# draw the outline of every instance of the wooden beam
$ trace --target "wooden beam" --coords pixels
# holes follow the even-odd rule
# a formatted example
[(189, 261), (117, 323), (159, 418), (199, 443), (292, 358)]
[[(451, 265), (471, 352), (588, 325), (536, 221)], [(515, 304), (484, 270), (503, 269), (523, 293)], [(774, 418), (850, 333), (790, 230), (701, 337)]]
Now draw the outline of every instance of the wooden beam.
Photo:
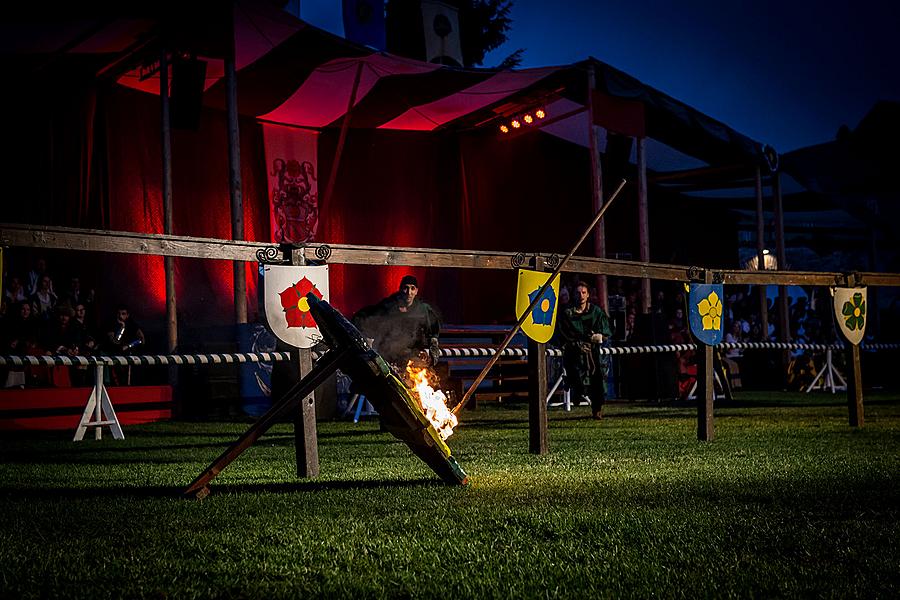
[[(0, 224), (0, 245), (7, 247), (25, 247), (136, 254), (257, 262), (257, 250), (274, 246), (267, 242), (222, 240), (223, 239), (15, 224)], [(306, 259), (321, 260), (317, 253), (327, 247), (331, 253), (327, 261), (336, 264), (356, 264), (491, 269), (509, 269), (516, 254), (511, 252), (350, 245), (314, 243), (295, 248), (291, 254), (301, 253)], [(697, 267), (593, 257), (573, 256), (563, 270), (569, 272), (689, 282), (688, 271)], [(846, 274), (831, 272), (722, 270), (724, 284), (838, 285), (846, 282)], [(873, 286), (900, 286), (900, 273), (881, 273), (859, 272), (855, 274), (858, 284)], [(548, 257), (551, 253), (528, 252), (526, 256), (538, 254)]]

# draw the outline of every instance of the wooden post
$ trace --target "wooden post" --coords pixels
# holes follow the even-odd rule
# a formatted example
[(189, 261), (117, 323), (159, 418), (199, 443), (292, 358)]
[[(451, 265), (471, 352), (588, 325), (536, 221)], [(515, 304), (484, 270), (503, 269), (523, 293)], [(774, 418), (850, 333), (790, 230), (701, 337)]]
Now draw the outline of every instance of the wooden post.
[[(594, 215), (601, 210), (604, 202), (603, 193), (603, 179), (598, 138), (600, 129), (594, 124), (593, 93), (596, 88), (596, 73), (593, 63), (589, 68), (589, 85), (587, 103), (588, 135), (591, 169), (592, 202)], [(606, 258), (605, 227), (605, 222), (601, 220), (597, 225), (594, 235), (594, 256), (600, 258)], [(606, 275), (599, 274), (595, 277), (598, 300), (603, 309), (608, 312), (608, 284)]]
[[(226, 7), (229, 39), (227, 40), (225, 62), (226, 104), (228, 135), (228, 148), (232, 233), (232, 240), (244, 240), (244, 232), (240, 146), (235, 57), (234, 15), (235, 7), (233, 2), (227, 2)], [(242, 262), (233, 262), (235, 323), (240, 324), (247, 323), (246, 268)]]
[[(757, 165), (755, 173), (756, 211), (756, 222), (757, 230), (756, 235), (757, 257), (757, 270), (761, 271), (766, 268), (765, 261), (764, 234), (765, 236), (761, 168)], [(759, 341), (767, 341), (768, 337), (768, 313), (766, 289), (767, 284), (757, 284), (760, 310), (760, 322), (761, 332)]]
[[(698, 386), (697, 393), (698, 413), (697, 411), (698, 441), (712, 441), (714, 437), (713, 406), (715, 396), (714, 377), (713, 350), (712, 346), (701, 343), (698, 352), (697, 379)], [(712, 274), (711, 270), (706, 270), (704, 280), (706, 284), (712, 284)]]
[[(173, 194), (172, 171), (171, 136), (170, 103), (168, 88), (168, 61), (167, 50), (164, 46), (161, 52), (159, 73), (160, 81), (161, 116), (161, 137), (163, 193), (163, 212), (164, 234), (173, 234)], [(178, 342), (177, 327), (177, 308), (174, 269), (174, 256), (165, 256), (164, 261), (166, 300), (166, 324), (168, 353), (173, 353), (177, 347)]]
[[(303, 478), (309, 478), (318, 477), (320, 470), (317, 443), (317, 428), (315, 399), (316, 395), (314, 388), (298, 403), (298, 410), (294, 419), (295, 447), (297, 467), (297, 476)], [(313, 365), (311, 349), (300, 348), (294, 352), (292, 357), (298, 366), (299, 380), (303, 380), (312, 370)], [(300, 266), (307, 264), (305, 258), (301, 252), (293, 251), (291, 255), (292, 264)]]
[[(777, 270), (786, 270), (786, 264), (785, 239), (783, 207), (780, 180), (780, 173), (776, 171), (772, 176), (772, 190), (774, 199), (775, 211), (776, 243)], [(779, 340), (785, 342), (791, 341), (790, 330), (788, 300), (787, 292), (784, 285), (779, 285)]]
[[(299, 410), (294, 420), (295, 434), (295, 445), (298, 477), (309, 478), (317, 477), (320, 470), (317, 443), (317, 430), (315, 400), (315, 391), (311, 391), (299, 402)], [(296, 355), (301, 380), (311, 372), (313, 366), (311, 349), (299, 349)]]
[[(546, 397), (547, 393), (547, 367), (546, 344), (537, 342), (528, 337), (528, 357), (529, 417), (529, 453), (542, 455), (548, 453), (548, 421)], [(535, 260), (534, 269), (538, 271), (545, 271), (544, 257), (536, 256)]]
[(860, 350), (858, 345), (852, 344), (848, 344), (846, 354), (848, 369), (847, 392), (849, 415), (849, 425), (852, 427), (863, 427), (864, 423), (863, 390), (862, 391), (861, 369)]
[[(644, 263), (650, 263), (649, 234), (649, 227), (646, 152), (645, 137), (637, 138), (637, 160), (638, 176), (637, 180), (638, 202), (638, 217), (640, 252), (640, 260)], [(651, 305), (651, 293), (650, 278), (644, 277), (641, 281), (641, 297), (644, 315), (650, 313)]]

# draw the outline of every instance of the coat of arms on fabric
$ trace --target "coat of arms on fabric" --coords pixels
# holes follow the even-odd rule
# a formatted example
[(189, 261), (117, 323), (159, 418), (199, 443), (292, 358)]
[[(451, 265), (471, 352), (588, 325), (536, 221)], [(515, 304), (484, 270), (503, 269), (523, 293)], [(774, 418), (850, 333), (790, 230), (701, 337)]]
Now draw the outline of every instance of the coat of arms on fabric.
[(717, 345), (722, 341), (723, 335), (722, 299), (723, 295), (723, 284), (691, 284), (688, 303), (690, 329), (695, 338), (702, 343), (708, 345)]
[(307, 243), (315, 239), (319, 221), (319, 212), (317, 178), (317, 134), (292, 128), (266, 124), (263, 128), (267, 163), (272, 166), (269, 174), (270, 222), (273, 241), (277, 243)]
[(281, 341), (298, 348), (310, 348), (322, 338), (317, 325), (310, 312), (306, 294), (311, 292), (320, 299), (329, 300), (328, 266), (294, 266), (262, 265), (266, 318), (270, 329)]
[[(557, 276), (544, 292), (540, 300), (533, 308), (529, 317), (523, 322), (522, 331), (530, 338), (539, 343), (545, 343), (550, 340), (554, 332), (556, 323), (559, 285), (559, 276)], [(516, 317), (520, 318), (539, 292), (541, 287), (549, 279), (550, 273), (519, 269), (518, 274), (518, 282), (516, 300)]]
[(834, 288), (833, 298), (835, 315), (837, 320), (838, 327), (845, 338), (852, 344), (857, 345), (862, 341), (867, 321), (867, 288)]

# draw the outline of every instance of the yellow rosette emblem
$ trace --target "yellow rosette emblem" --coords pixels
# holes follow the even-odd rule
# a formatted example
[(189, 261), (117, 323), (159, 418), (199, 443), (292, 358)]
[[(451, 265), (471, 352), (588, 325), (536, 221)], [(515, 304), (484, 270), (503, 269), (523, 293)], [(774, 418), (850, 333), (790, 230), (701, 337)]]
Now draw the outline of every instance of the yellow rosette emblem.
[(708, 297), (702, 299), (697, 305), (698, 311), (702, 319), (702, 326), (703, 330), (721, 330), (722, 303), (717, 293), (713, 290)]

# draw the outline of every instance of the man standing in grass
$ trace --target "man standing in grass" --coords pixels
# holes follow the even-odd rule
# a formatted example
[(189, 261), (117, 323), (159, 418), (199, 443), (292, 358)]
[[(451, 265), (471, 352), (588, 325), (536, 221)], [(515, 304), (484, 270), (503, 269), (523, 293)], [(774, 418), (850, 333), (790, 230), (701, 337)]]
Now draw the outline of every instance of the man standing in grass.
[(608, 369), (608, 359), (599, 353), (600, 346), (611, 334), (609, 318), (600, 307), (589, 302), (590, 288), (585, 282), (579, 281), (575, 289), (574, 305), (567, 308), (560, 315), (560, 332), (563, 342), (563, 360), (566, 371), (567, 384), (577, 403), (583, 398), (590, 400), (593, 418), (599, 420), (603, 415), (603, 407), (607, 394), (607, 386), (606, 377)]

